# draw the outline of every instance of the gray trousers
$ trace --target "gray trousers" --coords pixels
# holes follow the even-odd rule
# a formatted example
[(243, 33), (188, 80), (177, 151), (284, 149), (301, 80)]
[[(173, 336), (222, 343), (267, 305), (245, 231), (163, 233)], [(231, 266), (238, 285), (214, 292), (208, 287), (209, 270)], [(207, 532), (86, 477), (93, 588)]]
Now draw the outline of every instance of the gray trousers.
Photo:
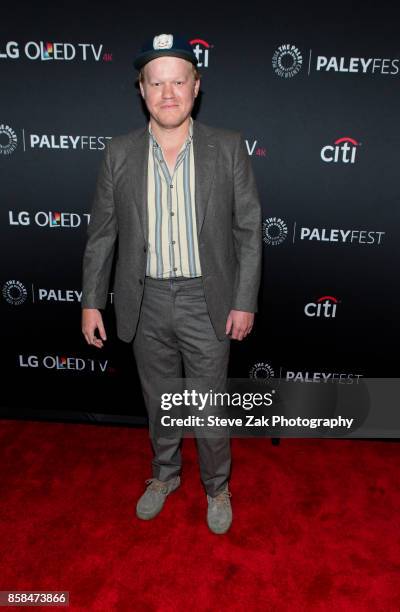
[[(176, 430), (167, 436), (159, 428), (161, 395), (167, 392), (182, 392), (188, 380), (195, 383), (189, 387), (204, 391), (225, 392), (229, 357), (230, 341), (228, 337), (221, 341), (217, 337), (211, 323), (205, 300), (202, 279), (198, 278), (189, 279), (183, 278), (159, 280), (146, 277), (141, 311), (137, 330), (133, 343), (133, 349), (149, 420), (149, 427), (154, 456), (152, 463), (153, 477), (165, 482), (180, 473), (182, 465), (181, 455), (182, 431)], [(211, 436), (195, 431), (201, 478), (207, 494), (213, 497), (223, 490), (229, 479), (231, 467), (230, 438), (227, 429)], [(189, 414), (202, 414), (194, 410)]]

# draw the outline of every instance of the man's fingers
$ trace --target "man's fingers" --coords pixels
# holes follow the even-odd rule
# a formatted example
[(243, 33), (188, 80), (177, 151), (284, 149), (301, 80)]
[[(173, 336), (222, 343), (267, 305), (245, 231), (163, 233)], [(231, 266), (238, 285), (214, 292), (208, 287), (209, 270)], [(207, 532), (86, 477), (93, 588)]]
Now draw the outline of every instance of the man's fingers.
[(232, 333), (231, 338), (240, 341), (247, 337), (247, 335), (251, 332), (252, 328), (252, 326), (247, 327), (237, 326), (233, 325), (233, 329)]
[[(96, 334), (95, 334), (97, 327), (95, 327), (94, 330), (89, 330), (83, 331), (83, 334), (87, 343), (88, 344), (100, 348), (104, 345), (102, 339), (96, 337)], [(102, 338), (106, 341), (106, 337), (104, 328), (103, 326), (103, 331), (99, 333), (102, 334)]]
[(103, 323), (104, 322), (99, 321), (98, 326), (99, 333), (101, 337), (103, 340), (107, 340), (105, 329)]

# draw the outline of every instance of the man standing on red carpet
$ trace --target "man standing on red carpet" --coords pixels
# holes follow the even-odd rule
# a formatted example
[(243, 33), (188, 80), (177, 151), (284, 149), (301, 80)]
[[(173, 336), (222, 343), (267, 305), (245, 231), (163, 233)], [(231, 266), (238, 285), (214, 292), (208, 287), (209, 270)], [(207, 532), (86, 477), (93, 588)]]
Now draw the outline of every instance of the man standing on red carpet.
[[(148, 125), (108, 142), (99, 174), (88, 230), (88, 237), (83, 262), (82, 305), (82, 331), (88, 344), (101, 348), (106, 335), (100, 310), (106, 307), (111, 268), (117, 235), (118, 253), (113, 291), (118, 338), (132, 343), (149, 419), (150, 435), (154, 452), (152, 477), (146, 481), (147, 487), (137, 504), (136, 515), (143, 520), (152, 519), (160, 512), (168, 495), (180, 486), (182, 434), (164, 435), (159, 428), (160, 402), (168, 379), (185, 379), (204, 380), (215, 393), (226, 391), (230, 339), (243, 340), (251, 331), (256, 310), (261, 268), (261, 209), (250, 161), (240, 133), (211, 127), (193, 119), (191, 114), (200, 86), (196, 57), (187, 39), (171, 34), (159, 34), (143, 46), (133, 64), (139, 72), (140, 91), (150, 116)], [(209, 437), (196, 434), (201, 476), (207, 496), (207, 524), (213, 533), (226, 533), (232, 522), (231, 494), (228, 487), (231, 468), (230, 439), (225, 434)]]

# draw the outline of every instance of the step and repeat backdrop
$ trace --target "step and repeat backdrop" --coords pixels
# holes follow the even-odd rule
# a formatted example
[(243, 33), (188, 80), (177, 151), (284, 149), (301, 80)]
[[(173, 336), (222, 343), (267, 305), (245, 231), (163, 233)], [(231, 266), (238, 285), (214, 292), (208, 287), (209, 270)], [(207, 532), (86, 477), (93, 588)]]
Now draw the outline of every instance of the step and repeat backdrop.
[(202, 76), (201, 95), (193, 116), (206, 124), (241, 131), (255, 172), (263, 209), (264, 262), (259, 311), (253, 334), (242, 343), (232, 343), (231, 377), (277, 378), (319, 384), (332, 380), (355, 385), (363, 378), (398, 377), (397, 342), (400, 299), (398, 285), (400, 184), (399, 165), (400, 49), (395, 16), (381, 5), (349, 4), (345, 10), (314, 14), (295, 5), (233, 6), (228, 1), (216, 6), (198, 3), (189, 16), (187, 4), (167, 6), (157, 0), (147, 8), (119, 3), (83, 3), (79, 9), (56, 9), (50, 3), (4, 10), (0, 46), (1, 95), (0, 100), (1, 235), (2, 378), (2, 416), (140, 423), (146, 414), (130, 345), (116, 339), (112, 289), (104, 316), (109, 342), (102, 351), (86, 345), (81, 330), (81, 266), (96, 178), (107, 139), (144, 125), (147, 120), (136, 83), (133, 59), (143, 40), (164, 32), (185, 33), (193, 46)]

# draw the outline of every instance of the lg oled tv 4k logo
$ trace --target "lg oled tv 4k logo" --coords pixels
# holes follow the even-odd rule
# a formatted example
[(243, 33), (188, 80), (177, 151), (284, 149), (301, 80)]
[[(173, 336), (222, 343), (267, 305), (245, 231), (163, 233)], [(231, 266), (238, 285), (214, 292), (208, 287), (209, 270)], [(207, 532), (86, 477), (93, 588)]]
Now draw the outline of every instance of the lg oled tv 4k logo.
[(266, 157), (267, 151), (266, 153), (266, 148), (261, 146), (257, 146), (259, 141), (255, 140), (251, 142), (249, 140), (245, 139), (245, 143), (247, 150), (249, 156)]
[(335, 318), (336, 316), (337, 306), (339, 302), (335, 297), (326, 295), (321, 297), (315, 302), (311, 302), (307, 304), (304, 309), (305, 315), (312, 318)]
[(354, 164), (356, 160), (356, 155), (358, 148), (361, 144), (353, 138), (345, 136), (347, 137), (340, 137), (334, 141), (333, 145), (326, 145), (321, 150), (321, 160), (327, 163), (335, 163)]
[(51, 228), (63, 228), (74, 229), (84, 225), (86, 227), (90, 220), (90, 213), (80, 213), (52, 211), (38, 211), (34, 212), (9, 210), (9, 225), (15, 227), (23, 228), (33, 225), (40, 227)]
[(108, 360), (99, 360), (83, 358), (66, 355), (53, 355), (19, 354), (17, 363), (20, 368), (47, 369), (62, 371), (74, 371), (78, 373), (85, 372), (89, 372), (111, 374), (115, 374), (115, 368), (110, 366)]
[(214, 46), (203, 39), (199, 38), (195, 38), (189, 41), (192, 46), (195, 55), (197, 59), (197, 66), (200, 68), (207, 68), (209, 65), (209, 61), (210, 51)]
[(0, 47), (0, 59), (11, 60), (18, 60), (21, 56), (30, 60), (47, 61), (51, 60), (60, 61), (71, 61), (76, 60), (85, 61), (112, 61), (112, 54), (103, 52), (103, 44), (97, 45), (86, 43), (52, 42), (44, 41), (29, 41), (21, 45), (16, 41), (9, 41), (2, 47)]

